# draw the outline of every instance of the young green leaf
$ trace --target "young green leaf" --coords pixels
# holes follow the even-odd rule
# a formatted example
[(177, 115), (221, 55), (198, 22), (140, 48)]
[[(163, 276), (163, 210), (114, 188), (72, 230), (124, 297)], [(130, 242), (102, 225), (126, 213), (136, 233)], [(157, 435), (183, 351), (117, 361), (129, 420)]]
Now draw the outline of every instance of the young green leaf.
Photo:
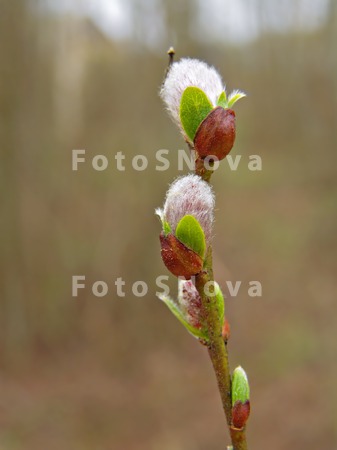
[(160, 218), (165, 236), (167, 236), (171, 231), (171, 227), (170, 225), (165, 219), (164, 213), (162, 209), (161, 208), (157, 208), (155, 211), (155, 214)]
[(220, 95), (217, 102), (217, 106), (220, 106), (226, 109), (228, 106), (227, 95), (225, 91), (223, 91)]
[(250, 396), (250, 392), (248, 380), (247, 375), (240, 365), (234, 370), (232, 380), (232, 405), (234, 406), (237, 401), (244, 403), (249, 400)]
[(174, 315), (182, 324), (187, 330), (190, 334), (191, 334), (196, 338), (201, 339), (205, 341), (208, 341), (208, 337), (206, 332), (204, 330), (200, 329), (197, 328), (188, 323), (183, 314), (179, 308), (176, 302), (173, 301), (170, 297), (166, 296), (163, 294), (157, 294), (158, 298), (163, 301), (170, 310)]
[(218, 284), (217, 282), (214, 282), (214, 285), (217, 303), (219, 318), (222, 327), (224, 323), (225, 312), (225, 308), (224, 297), (219, 285)]
[(163, 230), (166, 236), (171, 232), (171, 228), (169, 223), (167, 221), (163, 221)]
[(186, 215), (181, 219), (177, 225), (175, 235), (177, 239), (200, 256), (202, 259), (205, 253), (206, 247), (205, 235), (203, 230), (199, 222), (194, 216), (190, 215)]
[(180, 108), (180, 118), (182, 126), (188, 137), (192, 141), (193, 141), (197, 130), (200, 124), (207, 116), (212, 110), (214, 108), (206, 94), (200, 89), (197, 87), (191, 86), (186, 88), (182, 95), (181, 99)]
[(228, 104), (227, 108), (232, 108), (232, 107), (236, 102), (242, 98), (246, 97), (246, 94), (240, 91), (233, 91), (229, 96), (228, 100)]

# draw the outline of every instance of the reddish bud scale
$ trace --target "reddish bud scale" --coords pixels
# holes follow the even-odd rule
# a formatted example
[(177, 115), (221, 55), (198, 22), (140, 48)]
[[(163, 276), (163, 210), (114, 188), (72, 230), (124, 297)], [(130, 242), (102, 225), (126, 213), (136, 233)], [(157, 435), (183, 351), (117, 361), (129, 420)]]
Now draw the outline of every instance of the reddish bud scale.
[(212, 155), (221, 160), (227, 156), (231, 150), (234, 144), (236, 134), (235, 117), (235, 112), (230, 109), (225, 109), (219, 106), (218, 106), (207, 116), (199, 126), (194, 141), (194, 146), (197, 153), (202, 158)]
[(174, 275), (178, 277), (181, 276), (189, 280), (193, 275), (200, 273), (203, 267), (203, 261), (201, 257), (182, 243), (171, 233), (165, 236), (163, 232), (160, 234), (161, 250), (161, 255), (164, 263), (168, 270)]
[(222, 336), (225, 342), (227, 343), (230, 337), (230, 325), (227, 319), (225, 319), (224, 324), (222, 330)]
[(245, 425), (249, 417), (250, 413), (250, 401), (248, 400), (244, 403), (243, 404), (240, 400), (236, 401), (232, 409), (232, 423), (234, 428), (238, 429), (242, 429)]

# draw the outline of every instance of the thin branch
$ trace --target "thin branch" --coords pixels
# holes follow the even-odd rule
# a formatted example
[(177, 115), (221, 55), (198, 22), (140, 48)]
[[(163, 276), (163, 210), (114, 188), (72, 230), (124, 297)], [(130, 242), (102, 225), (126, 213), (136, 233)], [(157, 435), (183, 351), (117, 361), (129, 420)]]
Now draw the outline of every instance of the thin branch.
[[(230, 432), (233, 450), (248, 450), (246, 438), (245, 428), (237, 429), (232, 426), (232, 414), (231, 383), (230, 368), (229, 364), (227, 347), (224, 342), (222, 335), (222, 325), (219, 319), (216, 297), (213, 295), (206, 295), (205, 286), (209, 286), (209, 293), (213, 294), (210, 282), (214, 282), (213, 272), (212, 249), (210, 246), (204, 266), (204, 270), (196, 276), (195, 284), (201, 298), (209, 336), (208, 351), (215, 373), (225, 415), (228, 427)], [(196, 168), (196, 173), (204, 179), (209, 182), (212, 172), (203, 170), (201, 163), (197, 161)]]

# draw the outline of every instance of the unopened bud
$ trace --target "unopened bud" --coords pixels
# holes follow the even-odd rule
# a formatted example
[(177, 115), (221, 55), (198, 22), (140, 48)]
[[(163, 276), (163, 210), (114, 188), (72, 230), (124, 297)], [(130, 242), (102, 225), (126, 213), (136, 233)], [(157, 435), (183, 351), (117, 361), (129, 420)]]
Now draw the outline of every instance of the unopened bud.
[(230, 337), (230, 325), (227, 319), (225, 319), (224, 322), (222, 330), (222, 336), (225, 343), (227, 343)]
[(232, 384), (232, 423), (234, 428), (240, 429), (244, 427), (249, 417), (250, 411), (250, 399), (249, 401), (250, 393), (248, 379), (246, 374), (242, 367), (238, 367), (233, 371)]

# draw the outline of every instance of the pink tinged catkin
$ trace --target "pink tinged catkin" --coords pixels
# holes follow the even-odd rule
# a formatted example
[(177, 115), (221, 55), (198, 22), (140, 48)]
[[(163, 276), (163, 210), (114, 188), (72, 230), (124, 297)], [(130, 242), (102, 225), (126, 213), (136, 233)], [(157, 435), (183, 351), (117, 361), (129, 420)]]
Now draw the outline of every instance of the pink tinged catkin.
[(180, 308), (186, 319), (188, 323), (194, 327), (199, 329), (202, 327), (201, 322), (201, 317), (202, 305), (201, 298), (196, 288), (191, 280), (185, 280), (179, 279), (178, 290), (178, 301)]
[(209, 184), (201, 179), (198, 175), (190, 174), (179, 178), (174, 181), (167, 192), (163, 210), (157, 210), (157, 214), (170, 224), (172, 233), (175, 234), (177, 225), (182, 218), (186, 215), (192, 215), (198, 220), (204, 232), (207, 248), (211, 242), (214, 217), (214, 211), (215, 201), (213, 192)]

